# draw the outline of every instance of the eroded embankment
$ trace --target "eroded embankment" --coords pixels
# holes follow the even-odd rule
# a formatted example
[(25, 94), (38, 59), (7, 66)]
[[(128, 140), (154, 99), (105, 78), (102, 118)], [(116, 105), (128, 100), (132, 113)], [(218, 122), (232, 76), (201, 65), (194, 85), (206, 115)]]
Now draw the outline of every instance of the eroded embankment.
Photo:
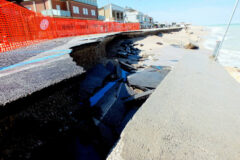
[[(130, 91), (135, 89), (129, 87), (123, 72), (129, 69), (128, 73), (134, 73), (129, 65), (125, 63), (120, 64), (111, 51), (113, 47), (124, 39), (145, 36), (160, 33), (164, 31), (155, 31), (153, 32), (138, 32), (122, 33), (102, 39), (96, 42), (74, 47), (71, 56), (76, 63), (85, 68), (87, 72), (44, 89), (26, 97), (6, 105), (1, 111), (0, 130), (0, 159), (75, 159), (79, 158), (86, 159), (104, 159), (117, 140), (124, 126), (137, 110), (152, 91), (152, 88), (145, 87), (141, 88), (135, 87), (148, 93), (146, 95), (142, 95), (143, 99), (133, 102), (131, 98), (136, 99), (136, 93)], [(104, 94), (104, 98), (95, 94), (108, 87), (111, 86)], [(127, 43), (123, 48), (131, 47), (131, 43)], [(123, 100), (129, 102), (128, 104), (123, 103)]]

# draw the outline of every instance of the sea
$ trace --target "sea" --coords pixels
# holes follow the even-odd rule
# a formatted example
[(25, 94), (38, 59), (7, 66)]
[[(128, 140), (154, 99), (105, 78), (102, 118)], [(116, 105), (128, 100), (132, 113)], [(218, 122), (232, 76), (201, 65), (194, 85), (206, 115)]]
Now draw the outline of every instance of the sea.
[[(228, 33), (224, 42), (218, 58), (219, 63), (223, 65), (224, 66), (235, 67), (240, 68), (240, 24), (232, 24), (229, 29)], [(207, 49), (214, 51), (216, 44), (217, 41), (221, 41), (225, 32), (227, 28), (227, 25), (213, 25), (211, 26), (207, 26), (207, 28), (210, 32), (208, 33), (210, 33), (206, 38), (205, 36), (206, 40), (204, 43), (204, 47)]]

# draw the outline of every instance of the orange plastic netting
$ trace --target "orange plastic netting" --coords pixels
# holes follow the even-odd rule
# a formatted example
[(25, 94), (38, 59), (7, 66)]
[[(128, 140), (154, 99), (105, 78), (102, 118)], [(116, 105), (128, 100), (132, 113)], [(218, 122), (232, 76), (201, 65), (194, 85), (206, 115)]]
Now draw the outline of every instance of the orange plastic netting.
[(29, 45), (42, 41), (56, 38), (73, 36), (82, 35), (103, 33), (124, 31), (139, 30), (140, 28), (140, 23), (124, 23), (110, 22), (106, 22), (95, 20), (82, 20), (78, 19), (56, 18), (44, 16), (40, 13), (36, 13), (27, 9), (10, 2), (4, 0), (0, 0), (0, 52), (3, 52)]

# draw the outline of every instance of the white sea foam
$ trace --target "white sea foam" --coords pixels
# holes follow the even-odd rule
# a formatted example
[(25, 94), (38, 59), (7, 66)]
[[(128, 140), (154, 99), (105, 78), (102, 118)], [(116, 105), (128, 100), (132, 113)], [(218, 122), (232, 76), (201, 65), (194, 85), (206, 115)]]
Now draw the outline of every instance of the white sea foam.
[[(240, 25), (235, 25), (231, 26), (227, 36), (224, 42), (221, 51), (220, 49), (219, 61), (222, 65), (227, 66), (237, 67), (240, 68)], [(205, 48), (213, 51), (214, 50), (216, 46), (216, 42), (222, 40), (222, 38), (226, 29), (226, 26), (224, 25), (218, 25), (220, 26), (209, 27), (210, 31), (210, 35), (208, 36), (206, 42), (205, 40), (204, 46)]]

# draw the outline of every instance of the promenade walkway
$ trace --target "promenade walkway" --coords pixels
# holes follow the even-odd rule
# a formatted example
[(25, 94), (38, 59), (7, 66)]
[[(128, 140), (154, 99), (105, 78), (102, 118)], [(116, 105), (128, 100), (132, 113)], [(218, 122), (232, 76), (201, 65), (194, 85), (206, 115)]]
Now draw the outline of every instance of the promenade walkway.
[(152, 95), (138, 111), (127, 125), (122, 133), (119, 141), (108, 158), (110, 160), (186, 160), (200, 159), (217, 160), (237, 160), (240, 156), (240, 141), (239, 137), (240, 131), (240, 85), (225, 71), (223, 67), (209, 59), (209, 57), (203, 54), (192, 53), (185, 55), (179, 63), (175, 66), (173, 71), (167, 76)]

